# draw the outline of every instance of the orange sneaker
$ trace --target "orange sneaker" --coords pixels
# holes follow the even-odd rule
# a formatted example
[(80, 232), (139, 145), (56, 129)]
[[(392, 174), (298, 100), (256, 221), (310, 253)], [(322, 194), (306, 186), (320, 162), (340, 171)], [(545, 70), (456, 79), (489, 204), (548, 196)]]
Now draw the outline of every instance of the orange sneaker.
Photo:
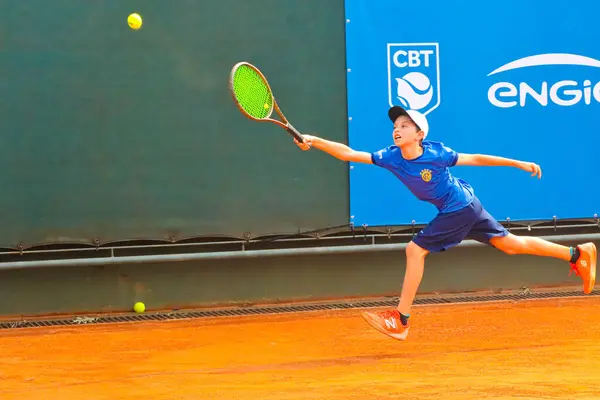
[(362, 315), (365, 320), (373, 327), (379, 331), (397, 340), (406, 340), (409, 330), (409, 324), (405, 325), (401, 324), (400, 315), (398, 309), (380, 312), (363, 312)]
[(573, 271), (583, 279), (584, 293), (587, 294), (591, 293), (595, 284), (597, 253), (595, 244), (590, 242), (577, 246), (580, 255), (575, 264), (571, 263), (571, 269), (569, 277)]

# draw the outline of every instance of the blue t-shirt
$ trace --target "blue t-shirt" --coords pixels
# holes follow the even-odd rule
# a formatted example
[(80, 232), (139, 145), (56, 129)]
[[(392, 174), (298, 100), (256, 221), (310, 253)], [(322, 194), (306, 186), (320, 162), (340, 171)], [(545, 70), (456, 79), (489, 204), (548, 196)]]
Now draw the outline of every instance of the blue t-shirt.
[(443, 143), (423, 140), (422, 144), (424, 152), (421, 156), (413, 160), (404, 160), (399, 147), (393, 145), (372, 153), (371, 157), (373, 164), (388, 170), (401, 180), (418, 199), (428, 202), (436, 206), (439, 212), (447, 213), (459, 210), (470, 204), (475, 196), (472, 188), (467, 182), (453, 176), (450, 172), (449, 167), (454, 166), (458, 159), (458, 153), (447, 147)]

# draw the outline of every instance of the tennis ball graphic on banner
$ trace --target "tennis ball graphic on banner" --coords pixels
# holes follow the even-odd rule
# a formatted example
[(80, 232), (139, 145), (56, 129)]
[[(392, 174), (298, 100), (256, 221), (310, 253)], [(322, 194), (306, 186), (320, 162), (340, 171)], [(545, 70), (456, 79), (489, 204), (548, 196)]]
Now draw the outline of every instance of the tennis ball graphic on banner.
[(417, 72), (410, 72), (400, 78), (396, 78), (397, 84), (397, 96), (403, 107), (414, 110), (419, 110), (427, 106), (431, 101), (433, 97), (434, 91), (429, 78), (424, 74)]

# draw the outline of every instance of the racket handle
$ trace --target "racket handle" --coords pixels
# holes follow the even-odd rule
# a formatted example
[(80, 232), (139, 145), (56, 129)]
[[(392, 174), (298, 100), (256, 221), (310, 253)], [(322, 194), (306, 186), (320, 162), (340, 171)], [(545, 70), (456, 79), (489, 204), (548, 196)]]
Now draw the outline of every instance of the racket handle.
[(286, 129), (286, 131), (292, 135), (298, 142), (303, 143), (304, 143), (304, 139), (300, 132), (290, 124), (288, 122)]

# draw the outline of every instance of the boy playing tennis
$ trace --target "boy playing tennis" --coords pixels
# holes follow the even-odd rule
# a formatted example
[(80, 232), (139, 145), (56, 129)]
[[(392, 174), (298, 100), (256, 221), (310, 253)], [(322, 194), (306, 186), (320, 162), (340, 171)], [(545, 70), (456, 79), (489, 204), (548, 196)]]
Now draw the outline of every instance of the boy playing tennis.
[(305, 135), (305, 143), (294, 142), (304, 151), (314, 147), (344, 161), (374, 164), (388, 170), (404, 183), (415, 196), (436, 206), (439, 212), (435, 218), (409, 242), (406, 248), (407, 265), (399, 304), (396, 309), (382, 312), (364, 312), (363, 316), (368, 323), (379, 331), (395, 339), (406, 340), (408, 333), (411, 308), (423, 275), (425, 257), (431, 252), (445, 251), (468, 238), (490, 245), (508, 254), (527, 254), (557, 258), (570, 262), (572, 270), (583, 279), (583, 292), (588, 294), (594, 289), (597, 253), (594, 243), (584, 243), (573, 248), (552, 243), (536, 237), (519, 237), (510, 233), (485, 210), (468, 183), (453, 176), (448, 168), (457, 165), (484, 166), (506, 166), (519, 168), (541, 178), (541, 168), (534, 163), (487, 155), (458, 153), (439, 142), (425, 140), (429, 131), (428, 121), (424, 115), (416, 111), (394, 106), (387, 113), (394, 125), (393, 134), (393, 145), (372, 153), (356, 151), (343, 144), (329, 141), (318, 137)]

